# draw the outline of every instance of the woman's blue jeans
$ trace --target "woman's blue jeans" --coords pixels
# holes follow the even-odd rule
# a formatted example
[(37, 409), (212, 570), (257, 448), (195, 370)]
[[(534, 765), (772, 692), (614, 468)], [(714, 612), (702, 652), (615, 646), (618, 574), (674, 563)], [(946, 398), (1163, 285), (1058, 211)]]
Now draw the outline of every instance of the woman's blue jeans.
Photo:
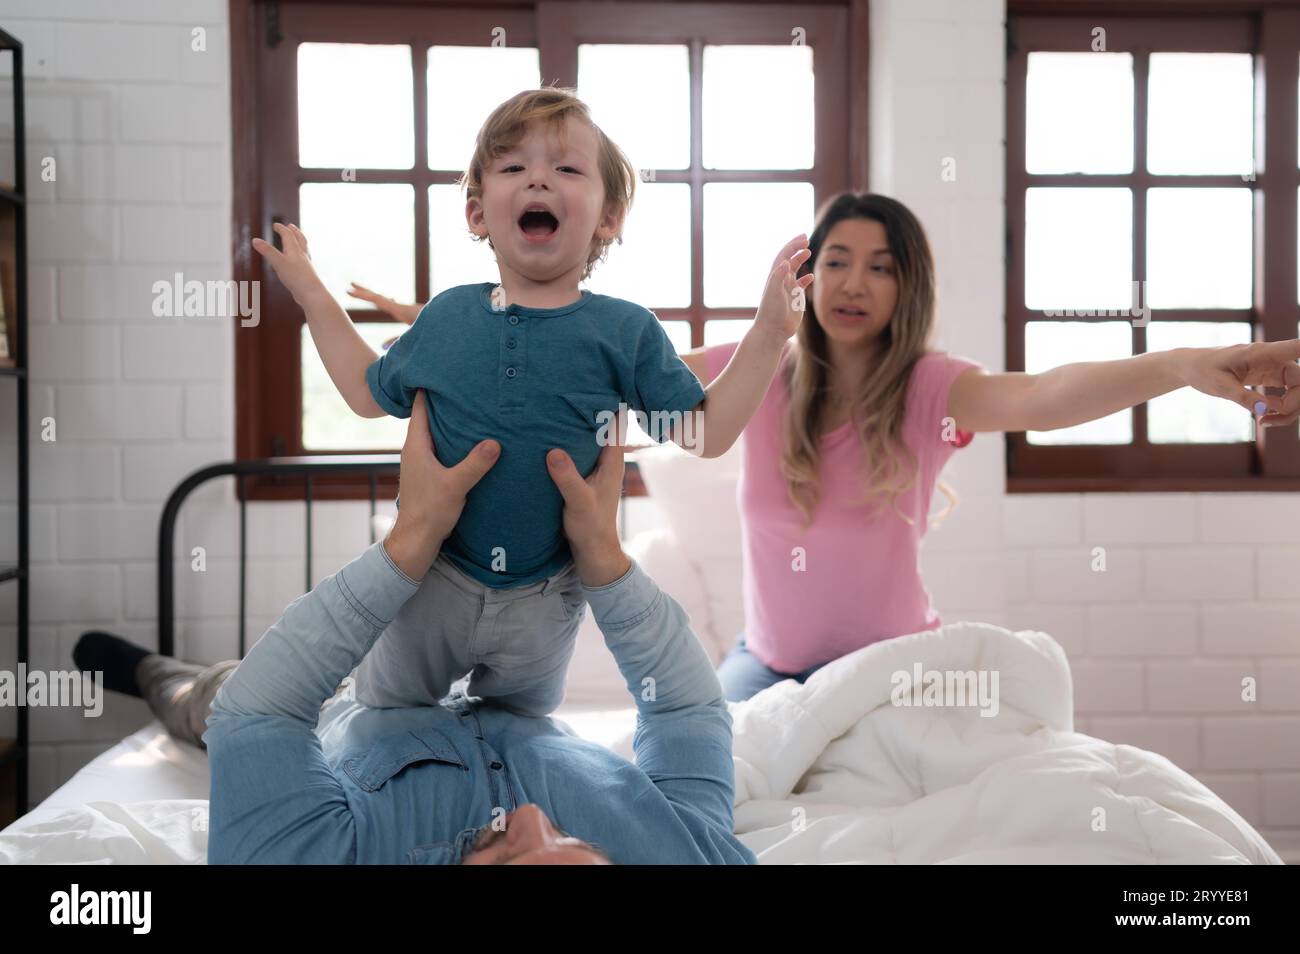
[(768, 667), (760, 661), (747, 649), (742, 635), (737, 646), (723, 659), (718, 668), (717, 674), (727, 700), (737, 702), (746, 700), (766, 688), (786, 679), (794, 679), (801, 684), (825, 663), (820, 664), (800, 673), (793, 674), (779, 672)]

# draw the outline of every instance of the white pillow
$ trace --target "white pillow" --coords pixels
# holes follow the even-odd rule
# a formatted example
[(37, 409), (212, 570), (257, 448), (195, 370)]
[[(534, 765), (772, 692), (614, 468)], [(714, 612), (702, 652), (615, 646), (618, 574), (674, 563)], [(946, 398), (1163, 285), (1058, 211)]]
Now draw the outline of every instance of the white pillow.
[[(712, 637), (704, 588), (667, 526), (640, 532), (624, 544), (625, 551), (660, 588), (680, 604), (690, 619), (692, 628), (716, 667), (722, 656)], [(565, 703), (611, 703), (617, 706), (630, 704), (630, 696), (624, 680), (588, 606), (576, 637), (577, 643), (568, 671)]]
[(741, 526), (735, 491), (740, 471), (742, 437), (725, 455), (711, 459), (695, 458), (671, 442), (636, 452), (636, 459), (650, 496), (665, 515), (679, 546), (704, 583), (714, 641), (719, 657), (734, 647), (744, 627), (742, 584)]

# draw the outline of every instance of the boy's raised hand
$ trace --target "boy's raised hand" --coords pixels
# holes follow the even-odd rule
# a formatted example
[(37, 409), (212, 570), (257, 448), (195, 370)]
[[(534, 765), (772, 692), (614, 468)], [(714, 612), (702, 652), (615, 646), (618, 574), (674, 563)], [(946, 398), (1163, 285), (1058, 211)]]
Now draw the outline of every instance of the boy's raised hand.
[(813, 281), (812, 273), (796, 278), (797, 271), (812, 254), (807, 245), (807, 235), (800, 234), (786, 244), (777, 255), (767, 281), (755, 320), (755, 327), (771, 334), (783, 342), (796, 332), (803, 317), (804, 309), (804, 291)]
[(278, 250), (270, 243), (256, 237), (252, 241), (253, 248), (269, 263), (273, 270), (300, 306), (304, 306), (312, 298), (328, 292), (311, 264), (306, 237), (296, 225), (275, 223), (272, 228), (280, 236), (283, 250)]

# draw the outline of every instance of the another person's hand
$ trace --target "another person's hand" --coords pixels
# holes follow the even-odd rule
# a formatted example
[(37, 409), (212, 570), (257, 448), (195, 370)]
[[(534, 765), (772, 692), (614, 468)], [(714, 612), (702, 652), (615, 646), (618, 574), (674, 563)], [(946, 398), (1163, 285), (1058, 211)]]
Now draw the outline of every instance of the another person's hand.
[(798, 270), (811, 255), (806, 236), (801, 234), (786, 244), (777, 255), (770, 272), (754, 322), (754, 327), (771, 335), (773, 339), (783, 343), (797, 331), (805, 311), (804, 291), (813, 281), (813, 274), (796, 277)]
[[(563, 525), (582, 582), (589, 587), (598, 587), (619, 579), (630, 567), (630, 561), (623, 552), (617, 526), (617, 517), (625, 470), (625, 446), (607, 445), (602, 450), (595, 468), (584, 480), (567, 453), (559, 449), (551, 449), (546, 456), (550, 476), (564, 498)], [(620, 420), (620, 432), (625, 433), (624, 425)]]
[(280, 236), (283, 251), (277, 249), (270, 243), (260, 238), (253, 238), (252, 246), (268, 263), (299, 305), (305, 308), (312, 299), (329, 293), (311, 264), (306, 237), (296, 225), (275, 223), (272, 229)]
[(385, 541), (387, 552), (400, 569), (413, 579), (420, 580), (427, 574), (443, 543), (459, 520), (468, 493), (497, 461), (500, 450), (498, 442), (489, 439), (480, 442), (459, 463), (449, 468), (443, 466), (435, 456), (424, 391), (416, 390), (406, 438), (401, 454), (399, 477), (400, 508), (394, 525)]
[[(1222, 347), (1188, 349), (1184, 377), (1187, 384), (1204, 393), (1233, 401), (1250, 410), (1264, 427), (1294, 423), (1300, 415), (1300, 366), (1296, 362), (1300, 355), (1300, 339), (1271, 342), (1260, 342)], [(1267, 395), (1261, 390), (1250, 390), (1248, 386), (1286, 388), (1284, 395)]]
[(349, 296), (368, 302), (381, 311), (408, 325), (413, 324), (424, 306), (412, 303), (400, 303), (389, 297), (383, 295), (357, 283), (352, 282), (347, 292)]

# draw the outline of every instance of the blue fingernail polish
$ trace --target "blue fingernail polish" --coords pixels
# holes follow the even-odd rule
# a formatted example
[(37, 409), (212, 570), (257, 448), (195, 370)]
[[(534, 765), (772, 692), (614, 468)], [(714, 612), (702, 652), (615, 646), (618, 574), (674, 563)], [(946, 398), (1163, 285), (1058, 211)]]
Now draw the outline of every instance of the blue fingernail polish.
[(1255, 403), (1254, 407), (1256, 415), (1263, 416), (1267, 408), (1266, 402), (1259, 401)]

